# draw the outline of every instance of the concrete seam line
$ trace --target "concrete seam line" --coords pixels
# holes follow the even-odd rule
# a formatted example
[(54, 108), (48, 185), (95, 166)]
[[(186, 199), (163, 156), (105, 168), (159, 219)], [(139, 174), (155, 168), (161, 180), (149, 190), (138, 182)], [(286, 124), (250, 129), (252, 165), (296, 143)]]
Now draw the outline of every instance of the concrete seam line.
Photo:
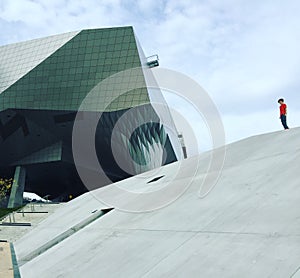
[(292, 274), (290, 277), (291, 278), (295, 276), (299, 271), (300, 269), (300, 265)]
[(105, 214), (113, 209), (112, 207), (111, 209), (107, 210), (108, 209), (98, 211), (91, 216), (75, 225), (70, 228), (52, 239), (25, 256), (25, 257), (19, 259), (19, 266), (22, 266), (33, 259), (42, 254), (64, 240), (68, 238), (74, 234), (87, 226)]
[(171, 251), (167, 254), (160, 260), (150, 267), (148, 268), (150, 269), (146, 270), (141, 277), (142, 278), (149, 274), (152, 271), (160, 264), (164, 261), (174, 253), (180, 249), (182, 247), (188, 242), (197, 236), (197, 234), (194, 234), (192, 235), (177, 246)]

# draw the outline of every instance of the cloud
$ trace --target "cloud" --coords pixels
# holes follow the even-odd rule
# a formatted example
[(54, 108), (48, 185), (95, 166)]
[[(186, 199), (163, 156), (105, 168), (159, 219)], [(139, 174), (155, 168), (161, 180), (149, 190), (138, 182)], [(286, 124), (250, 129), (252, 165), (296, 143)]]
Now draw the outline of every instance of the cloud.
[(113, 1), (97, 1), (85, 0), (87, 1), (77, 0), (72, 1), (66, 0), (54, 0), (50, 1), (42, 0), (38, 1), (24, 0), (18, 0), (14, 1), (3, 1), (1, 6), (0, 17), (5, 24), (13, 24), (14, 22), (18, 22), (22, 23), (22, 28), (13, 30), (18, 35), (17, 39), (13, 38), (13, 37), (9, 40), (4, 41), (3, 34), (1, 34), (0, 39), (3, 43), (9, 43), (24, 39), (30, 39), (42, 36), (71, 31), (89, 28), (96, 28), (108, 26), (123, 25), (127, 12), (122, 9), (121, 1), (111, 0)]
[(236, 5), (234, 9), (225, 1), (226, 5), (202, 5), (189, 3), (185, 5), (181, 2), (176, 6), (171, 4), (171, 8), (166, 8), (168, 16), (155, 28), (153, 40), (156, 44), (162, 58), (161, 64), (182, 70), (196, 78), (212, 95), (220, 104), (224, 103), (228, 104), (228, 99), (236, 99), (242, 102), (252, 100), (260, 96), (277, 96), (278, 92), (284, 92), (284, 88), (298, 79), (300, 54), (298, 50), (300, 38), (300, 19), (294, 7), (290, 5), (271, 2), (267, 1), (267, 4), (253, 1), (257, 4), (247, 5), (242, 1), (230, 1)]

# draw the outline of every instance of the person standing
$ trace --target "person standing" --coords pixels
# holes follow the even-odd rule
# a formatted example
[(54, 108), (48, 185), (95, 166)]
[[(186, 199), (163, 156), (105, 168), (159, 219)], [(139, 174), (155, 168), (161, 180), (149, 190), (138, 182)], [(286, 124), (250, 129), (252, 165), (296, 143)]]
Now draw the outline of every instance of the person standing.
[(280, 108), (280, 116), (281, 122), (284, 128), (285, 129), (289, 129), (289, 127), (287, 125), (287, 121), (286, 117), (287, 113), (287, 106), (284, 102), (284, 99), (282, 98), (278, 100), (278, 102), (280, 105), (279, 110)]

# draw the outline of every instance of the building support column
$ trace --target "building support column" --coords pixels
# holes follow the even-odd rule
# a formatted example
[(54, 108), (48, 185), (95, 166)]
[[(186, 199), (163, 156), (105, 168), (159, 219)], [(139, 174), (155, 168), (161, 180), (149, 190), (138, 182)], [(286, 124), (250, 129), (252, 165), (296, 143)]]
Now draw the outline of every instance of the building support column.
[(26, 172), (24, 166), (17, 166), (15, 170), (14, 178), (12, 186), (9, 200), (8, 204), (8, 208), (14, 208), (19, 207), (23, 205), (23, 196), (25, 184)]

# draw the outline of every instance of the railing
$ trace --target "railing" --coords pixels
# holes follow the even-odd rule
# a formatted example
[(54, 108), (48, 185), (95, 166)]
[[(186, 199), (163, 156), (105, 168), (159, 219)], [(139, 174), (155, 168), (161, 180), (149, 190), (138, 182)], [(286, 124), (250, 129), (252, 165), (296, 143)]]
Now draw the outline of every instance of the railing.
[(157, 54), (147, 57), (147, 64), (150, 68), (154, 67), (159, 66), (159, 59)]

